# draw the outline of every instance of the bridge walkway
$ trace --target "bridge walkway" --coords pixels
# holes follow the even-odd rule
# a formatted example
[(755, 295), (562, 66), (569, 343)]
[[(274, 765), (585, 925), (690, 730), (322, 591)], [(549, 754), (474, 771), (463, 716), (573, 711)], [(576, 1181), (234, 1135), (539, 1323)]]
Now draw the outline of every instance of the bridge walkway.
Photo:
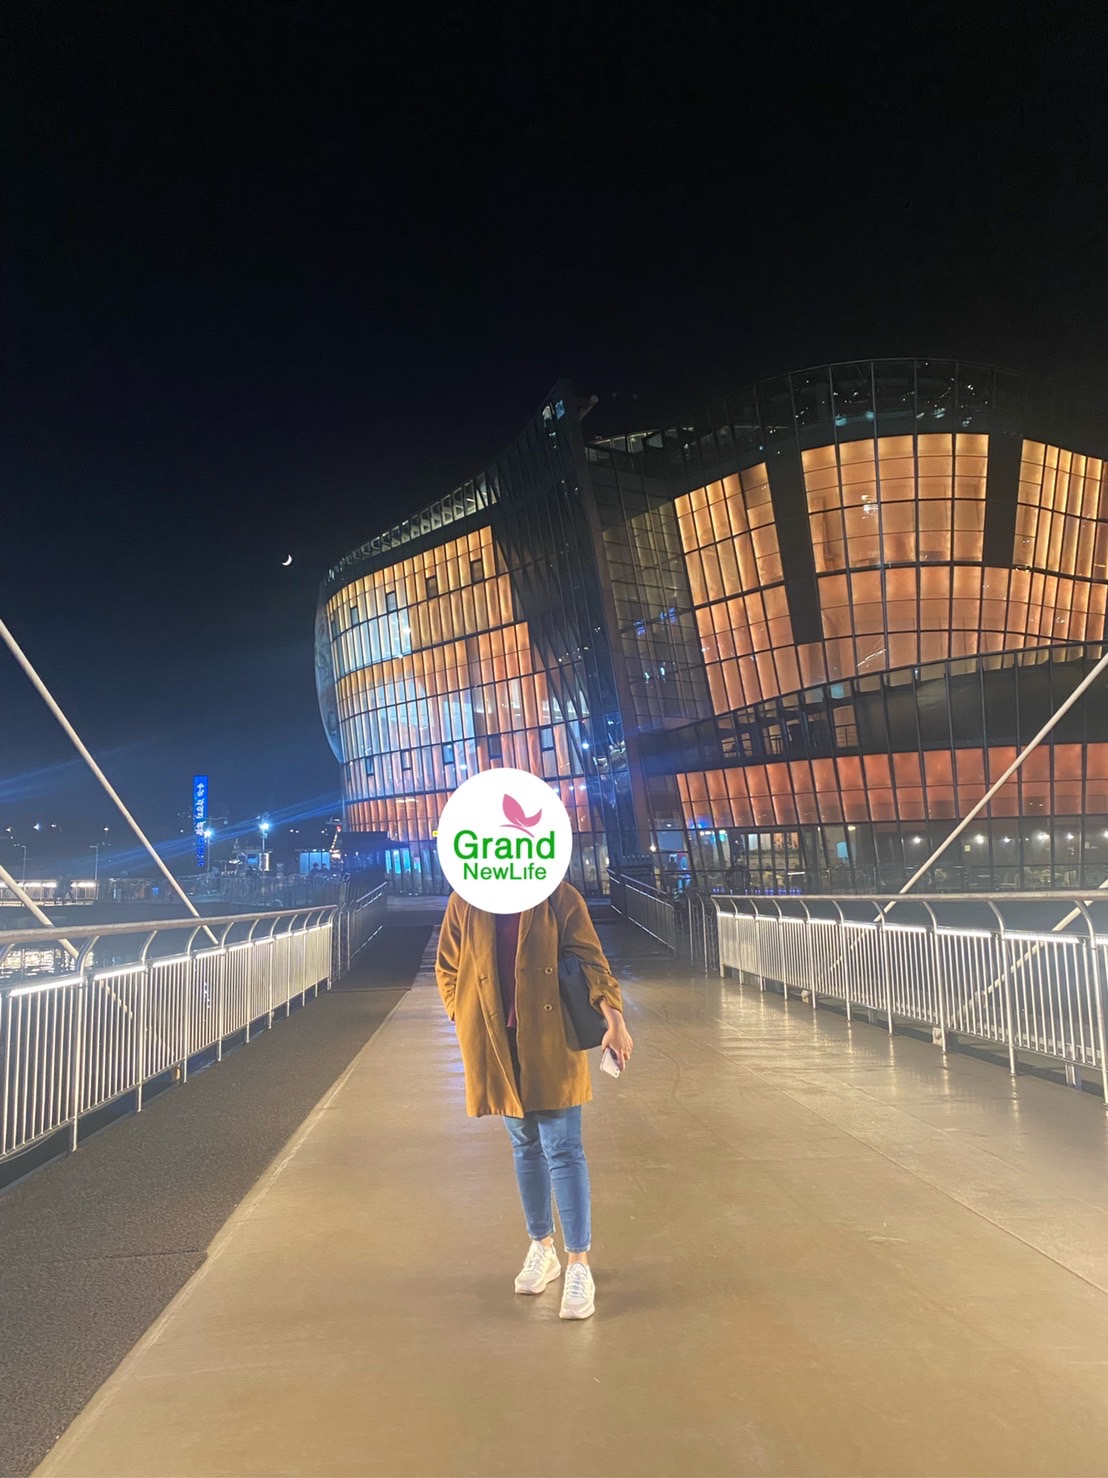
[(1108, 1127), (1099, 1099), (961, 1054), (944, 1059), (932, 1044), (680, 969), (619, 926), (602, 931), (624, 984), (637, 1055), (619, 1083), (596, 1074), (585, 1130), (593, 1183), (597, 1316), (580, 1324), (559, 1321), (557, 1288), (537, 1299), (515, 1297), (511, 1283), (526, 1245), (503, 1126), (465, 1119), (457, 1047), (432, 982), (429, 947), (412, 986), (299, 1126), (217, 1233), (204, 1262), (89, 1402), (38, 1470), (47, 1475), (648, 1475), (661, 1474), (1104, 1475), (1108, 1469)]

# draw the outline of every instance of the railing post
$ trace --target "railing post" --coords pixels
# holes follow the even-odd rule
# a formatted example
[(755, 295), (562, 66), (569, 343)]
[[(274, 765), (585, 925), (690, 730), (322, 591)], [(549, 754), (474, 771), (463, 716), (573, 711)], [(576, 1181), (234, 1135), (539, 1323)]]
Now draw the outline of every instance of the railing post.
[[(12, 1066), (11, 1059), (12, 1013), (10, 997), (6, 991), (0, 991), (0, 1021), (3, 1031), (3, 1052), (0, 1058), (0, 1071), (3, 1075), (2, 1080), (2, 1094), (0, 1094), (0, 1157), (7, 1153), (8, 1145)], [(0, 964), (8, 952), (5, 947), (0, 953)]]
[(136, 1056), (136, 1112), (141, 1112), (143, 1104), (146, 1070), (148, 1060), (147, 1047), (149, 997), (151, 977), (149, 961), (149, 951), (157, 932), (156, 928), (148, 933), (140, 951), (138, 963), (142, 966), (142, 974), (139, 981), (139, 1012), (137, 1032), (138, 1036)]
[(145, 1051), (149, 966), (144, 962), (137, 984), (139, 995), (136, 1022), (134, 1061), (133, 1071), (134, 1075), (136, 1113), (141, 1113), (143, 1108)]
[(222, 954), (222, 967), (220, 973), (220, 981), (217, 1030), (218, 1034), (216, 1057), (217, 1062), (222, 1062), (224, 1040), (226, 1032), (226, 1008), (227, 978), (229, 973), (231, 957), (227, 947), (227, 940), (233, 925), (224, 925), (220, 940), (220, 947)]
[(933, 1041), (945, 1054), (949, 1049), (947, 1023), (941, 976), (941, 962), (938, 943), (938, 929), (937, 918), (929, 903), (922, 904), (931, 922), (931, 952), (933, 983), (933, 991), (937, 1024), (933, 1026)]
[(798, 902), (804, 911), (805, 917), (804, 939), (805, 947), (805, 971), (807, 982), (807, 989), (814, 1011), (816, 1008), (816, 1001), (814, 947), (814, 934), (812, 924), (811, 912), (804, 898), (798, 898)]
[(276, 932), (277, 920), (273, 919), (270, 924), (269, 945), (267, 952), (267, 1030), (272, 1028), (274, 1019), (274, 982), (276, 947), (277, 939)]
[(779, 927), (777, 932), (778, 948), (781, 960), (781, 967), (783, 998), (787, 1003), (789, 999), (789, 988), (787, 978), (787, 971), (785, 959), (785, 949), (783, 925), (783, 914), (781, 906), (777, 898), (773, 896), (771, 900), (776, 910), (777, 920)]
[(847, 976), (846, 965), (847, 950), (846, 939), (845, 915), (837, 899), (832, 899), (838, 918), (837, 928), (839, 940), (839, 963), (843, 977), (843, 997), (847, 1022), (851, 1025), (853, 1018), (853, 1005)]
[(997, 932), (998, 948), (1003, 984), (1001, 995), (1003, 1019), (1003, 1031), (1008, 1051), (1010, 1077), (1014, 1079), (1018, 1076), (1018, 1055), (1015, 1038), (1016, 1034), (1012, 976), (1007, 964), (1005, 944), (1006, 927), (1003, 915), (992, 900), (988, 898), (987, 903), (997, 922)]
[(1105, 996), (1108, 984), (1105, 978), (1104, 962), (1102, 952), (1095, 939), (1094, 935), (1092, 947), (1097, 1030), (1103, 1097), (1108, 1107), (1108, 1029)]
[(251, 1030), (253, 1007), (254, 982), (258, 964), (257, 951), (253, 948), (254, 936), (258, 922), (256, 918), (251, 925), (246, 941), (251, 947), (246, 954), (247, 975), (246, 986), (246, 1004), (244, 1038), (244, 1045), (249, 1043), (251, 1039)]
[[(1097, 1041), (1096, 1052), (1099, 1057), (1104, 1101), (1108, 1105), (1108, 1057), (1106, 1053), (1106, 1032), (1103, 999), (1103, 974), (1094, 924), (1086, 903), (1078, 901), (1076, 905), (1084, 918), (1088, 932), (1086, 942), (1089, 953), (1089, 977), (1093, 996)], [(1081, 1086), (1081, 1075), (1078, 1069), (1075, 1086)]]
[(1103, 1095), (1106, 1106), (1108, 1106), (1108, 1023), (1106, 1019), (1108, 1012), (1105, 999), (1108, 988), (1108, 981), (1105, 976), (1103, 953), (1096, 941), (1095, 931), (1092, 936), (1092, 945), (1097, 1033)]
[(186, 948), (186, 989), (184, 1001), (184, 1021), (183, 1052), (180, 1073), (180, 1080), (183, 1087), (188, 1082), (188, 1066), (192, 1041), (192, 1029), (195, 1006), (195, 991), (194, 987), (195, 967), (194, 945), (199, 929), (190, 935)]
[(74, 1002), (72, 1044), (72, 1081), (70, 1151), (75, 1153), (79, 1143), (80, 1106), (84, 1078), (83, 1069), (84, 1035), (85, 969), (82, 961), (80, 980), (74, 991)]
[[(714, 907), (714, 896), (710, 895), (703, 903), (702, 919), (704, 954), (703, 974), (707, 976), (710, 972), (711, 958), (711, 937), (710, 933), (711, 923), (718, 915)], [(713, 904), (712, 912), (709, 914), (709, 903)]]
[(886, 932), (886, 918), (882, 910), (877, 907), (877, 940), (878, 954), (881, 961), (887, 1021), (887, 1029), (890, 1036), (894, 1035), (893, 997), (892, 992), (892, 955), (891, 940)]

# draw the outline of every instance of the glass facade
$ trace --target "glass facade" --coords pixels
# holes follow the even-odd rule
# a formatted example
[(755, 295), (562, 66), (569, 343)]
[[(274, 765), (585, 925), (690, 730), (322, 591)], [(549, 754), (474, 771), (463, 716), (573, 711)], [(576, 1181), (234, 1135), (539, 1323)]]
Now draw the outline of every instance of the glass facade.
[[(804, 892), (898, 887), (1080, 680), (1104, 642), (1108, 563), (1108, 444), (1096, 417), (1060, 401), (1046, 387), (983, 366), (941, 361), (879, 361), (828, 366), (757, 384), (670, 428), (585, 437), (589, 406), (560, 384), (516, 444), (472, 484), (342, 560), (324, 583), (317, 626), (317, 669), (324, 720), (343, 769), (347, 825), (389, 834), (396, 878), (414, 890), (440, 887), (432, 837), (445, 796), (472, 771), (500, 764), (530, 769), (558, 786), (578, 830), (575, 881), (589, 892), (604, 888), (606, 867), (652, 864), (662, 881), (692, 874), (704, 886)], [(1108, 875), (1108, 704), (1088, 694), (935, 870), (935, 887), (1096, 886)]]
[(317, 620), (317, 671), (324, 722), (342, 767), (345, 821), (350, 830), (388, 834), (387, 867), (400, 889), (439, 892), (443, 886), (433, 843), (438, 817), (449, 793), (470, 774), (495, 766), (520, 767), (542, 776), (561, 794), (577, 833), (571, 877), (585, 892), (602, 891), (607, 871), (638, 846), (621, 704), (616, 691), (602, 591), (581, 484), (580, 405), (567, 385), (558, 389), (519, 439), (475, 484), (482, 496), (457, 495), (350, 555), (327, 577)]

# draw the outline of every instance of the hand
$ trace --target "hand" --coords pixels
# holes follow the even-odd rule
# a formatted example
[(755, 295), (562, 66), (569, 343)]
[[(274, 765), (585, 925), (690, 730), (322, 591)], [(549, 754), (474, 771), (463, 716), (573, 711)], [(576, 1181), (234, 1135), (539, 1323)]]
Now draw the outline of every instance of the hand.
[(621, 1013), (613, 1011), (609, 1021), (609, 1025), (601, 1044), (602, 1049), (606, 1047), (611, 1049), (618, 1059), (621, 1069), (626, 1067), (631, 1055), (633, 1043)]

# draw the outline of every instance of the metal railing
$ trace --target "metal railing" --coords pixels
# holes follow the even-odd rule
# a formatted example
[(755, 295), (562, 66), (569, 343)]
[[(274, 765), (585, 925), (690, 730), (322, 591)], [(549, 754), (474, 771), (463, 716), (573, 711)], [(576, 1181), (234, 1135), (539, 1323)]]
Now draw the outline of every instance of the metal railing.
[[(98, 884), (94, 879), (72, 880), (66, 890), (63, 879), (27, 879), (20, 884), (33, 901), (42, 904), (59, 904), (63, 902), (91, 903), (97, 900)], [(0, 904), (22, 908), (21, 900), (5, 882), (0, 881)]]
[(333, 979), (339, 979), (348, 972), (358, 954), (385, 926), (388, 907), (388, 884), (382, 883), (335, 912), (333, 939)]
[(673, 901), (665, 892), (638, 880), (613, 873), (609, 875), (609, 900), (614, 911), (622, 915), (661, 943), (672, 953), (678, 953), (678, 935)]
[[(919, 895), (898, 899), (891, 913), (884, 912), (894, 897), (715, 897), (709, 900), (716, 916), (717, 964), (721, 975), (731, 970), (765, 987), (778, 984), (786, 996), (797, 992), (814, 1007), (830, 1001), (844, 1008), (848, 1019), (859, 1009), (893, 1031), (897, 1022), (930, 1028), (937, 1044), (947, 1051), (963, 1037), (1006, 1048), (1013, 1076), (1021, 1054), (1061, 1062), (1068, 1081), (1080, 1087), (1083, 1071), (1099, 1073), (1108, 1103), (1106, 1032), (1108, 977), (1108, 910), (1074, 894)], [(1076, 919), (1062, 930), (1053, 928), (1072, 912)]]
[(328, 904), (345, 905), (371, 888), (372, 879), (364, 874), (351, 875), (327, 872), (312, 874), (230, 873), (197, 875), (179, 879), (188, 895), (196, 899), (219, 900), (227, 903), (252, 905), (254, 910), (320, 907)]
[[(387, 897), (382, 885), (341, 909), (331, 906), (182, 920), (27, 929), (0, 933), (0, 1162), (68, 1128), (70, 1148), (76, 1147), (83, 1118), (130, 1094), (140, 1112), (146, 1085), (167, 1073), (187, 1082), (190, 1062), (208, 1052), (221, 1059), (226, 1040), (240, 1035), (247, 1042), (258, 1025), (271, 1026), (277, 1013), (330, 987), (384, 923)], [(63, 937), (78, 952), (75, 959), (63, 948)]]
[[(1021, 1055), (1061, 1062), (1068, 1082), (1080, 1087), (1084, 1072), (1098, 1073), (1108, 1103), (1108, 899), (1090, 900), (1087, 893), (1042, 893), (816, 896), (714, 895), (688, 890), (675, 899), (637, 880), (610, 875), (612, 908), (678, 955), (706, 971), (735, 972), (759, 984), (802, 996), (816, 1009), (823, 1001), (843, 1007), (849, 1020), (857, 1010), (895, 1030), (896, 1023), (928, 1028), (945, 1051), (963, 1037), (1006, 1049), (1013, 1076)], [(1067, 914), (1074, 916), (1064, 929), (1055, 928)]]

